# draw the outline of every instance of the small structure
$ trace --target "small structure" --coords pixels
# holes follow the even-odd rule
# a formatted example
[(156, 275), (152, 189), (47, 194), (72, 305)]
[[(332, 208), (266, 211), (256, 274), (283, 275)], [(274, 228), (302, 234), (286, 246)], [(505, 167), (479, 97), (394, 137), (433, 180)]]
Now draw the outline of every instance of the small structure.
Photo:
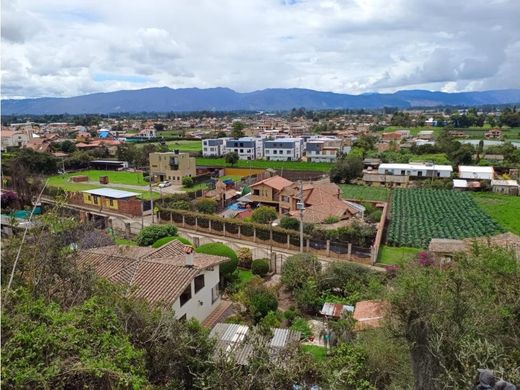
[(353, 317), (357, 322), (355, 326), (355, 330), (363, 330), (371, 328), (377, 328), (381, 326), (381, 321), (384, 317), (385, 302), (380, 300), (368, 300), (364, 301), (360, 301), (356, 303), (353, 315)]
[(487, 166), (459, 166), (459, 178), (463, 179), (484, 180), (492, 180), (494, 177), (494, 171), (493, 167)]
[(75, 196), (71, 197), (71, 202), (79, 205), (83, 205), (93, 207), (100, 211), (104, 210), (132, 216), (141, 216), (143, 212), (142, 200), (136, 198), (141, 194), (133, 192), (118, 190), (110, 188), (100, 188), (96, 189), (88, 190), (83, 191)]
[(127, 169), (129, 165), (127, 161), (109, 160), (92, 160), (89, 164), (91, 168), (95, 169), (104, 170), (113, 170), (115, 171), (120, 170)]
[(486, 139), (494, 139), (501, 138), (502, 136), (502, 132), (500, 129), (496, 128), (486, 131), (484, 135)]
[(428, 249), (433, 255), (435, 263), (438, 264), (443, 265), (451, 262), (455, 254), (461, 252), (466, 252), (467, 248), (465, 243), (463, 240), (451, 239), (433, 238), (430, 242)]
[[(250, 357), (253, 352), (254, 346), (249, 338), (251, 334), (249, 327), (245, 325), (226, 323), (217, 323), (209, 335), (217, 340), (215, 356), (227, 355), (231, 355), (238, 365), (247, 365)], [(280, 351), (292, 344), (299, 343), (302, 333), (288, 329), (274, 328), (272, 330), (273, 337), (270, 337), (257, 335), (260, 344), (268, 348), (271, 359), (276, 359)]]
[(351, 313), (354, 312), (354, 307), (349, 305), (336, 304), (332, 303), (324, 303), (322, 310), (320, 310), (320, 314), (326, 317), (335, 318), (341, 318), (342, 315), (349, 312)]
[(517, 181), (515, 180), (491, 180), (492, 191), (494, 192), (506, 194), (511, 195), (519, 195), (519, 186)]

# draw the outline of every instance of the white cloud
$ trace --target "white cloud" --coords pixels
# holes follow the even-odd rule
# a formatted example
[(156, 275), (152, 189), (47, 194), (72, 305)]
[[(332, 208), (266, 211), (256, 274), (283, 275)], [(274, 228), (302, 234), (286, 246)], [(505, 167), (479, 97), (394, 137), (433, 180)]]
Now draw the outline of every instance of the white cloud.
[(422, 88), (454, 91), (520, 87), (518, 72), (520, 68), (520, 2), (516, 0), (491, 1), (487, 0), (394, 0), (304, 0), (298, 1), (258, 0), (188, 1), (152, 0), (145, 2), (116, 0), (106, 1), (72, 0), (20, 0), (2, 2), (2, 97), (69, 96), (93, 92), (158, 86), (183, 87), (228, 87), (241, 91), (278, 87), (296, 87), (350, 93), (377, 91), (386, 92), (404, 88)]

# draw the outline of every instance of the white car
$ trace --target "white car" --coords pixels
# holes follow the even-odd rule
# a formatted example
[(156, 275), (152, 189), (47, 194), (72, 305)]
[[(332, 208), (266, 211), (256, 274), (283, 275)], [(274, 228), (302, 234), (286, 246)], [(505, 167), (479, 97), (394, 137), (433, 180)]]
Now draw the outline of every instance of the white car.
[(164, 181), (160, 183), (159, 186), (160, 188), (164, 188), (172, 185), (171, 184), (169, 181)]

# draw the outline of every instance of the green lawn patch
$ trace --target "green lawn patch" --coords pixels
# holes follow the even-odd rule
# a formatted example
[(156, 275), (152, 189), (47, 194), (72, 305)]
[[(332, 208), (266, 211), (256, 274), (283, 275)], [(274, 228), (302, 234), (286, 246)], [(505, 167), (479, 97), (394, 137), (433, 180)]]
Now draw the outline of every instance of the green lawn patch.
[(52, 180), (56, 180), (67, 181), (72, 176), (88, 176), (89, 181), (94, 181), (99, 183), (99, 178), (102, 176), (108, 176), (109, 180), (109, 184), (121, 184), (134, 185), (145, 186), (149, 184), (144, 180), (143, 174), (140, 172), (114, 171), (93, 170), (86, 170), (72, 173), (68, 173), (61, 175), (53, 176), (48, 179)]
[[(322, 163), (298, 161), (277, 161), (255, 160), (239, 160), (233, 167), (241, 168), (248, 168), (265, 169), (269, 168), (276, 169), (296, 170), (309, 171), (314, 171), (329, 172), (332, 166), (330, 163)], [(196, 163), (199, 166), (226, 167), (232, 167), (231, 164), (226, 164), (223, 158), (197, 158)]]
[(133, 240), (121, 238), (115, 238), (114, 240), (117, 245), (135, 246), (137, 246), (137, 245)]
[(202, 151), (202, 141), (200, 140), (180, 140), (178, 141), (167, 141), (166, 143), (168, 146), (170, 150), (178, 150), (182, 152), (198, 152)]
[(305, 344), (301, 346), (303, 352), (311, 354), (316, 361), (323, 361), (325, 360), (327, 356), (327, 352), (326, 348), (320, 346)]
[(407, 262), (413, 259), (416, 255), (418, 253), (423, 250), (419, 248), (405, 247), (399, 247), (381, 246), (379, 250), (377, 262), (382, 264), (391, 265), (399, 265)]
[(377, 201), (386, 201), (389, 196), (390, 190), (384, 187), (373, 187), (358, 185), (345, 184), (341, 184), (340, 187), (342, 191), (342, 197), (346, 199), (372, 200)]
[(520, 197), (489, 192), (478, 192), (470, 194), (472, 197), (479, 206), (505, 229), (516, 234), (520, 234)]

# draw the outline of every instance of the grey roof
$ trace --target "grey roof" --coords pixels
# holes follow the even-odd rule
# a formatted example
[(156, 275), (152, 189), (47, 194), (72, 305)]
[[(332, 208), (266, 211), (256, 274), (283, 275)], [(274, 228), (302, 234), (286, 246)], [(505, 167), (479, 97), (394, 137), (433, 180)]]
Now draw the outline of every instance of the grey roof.
[(102, 196), (112, 198), (119, 199), (137, 196), (141, 194), (133, 192), (132, 192), (113, 189), (111, 188), (97, 188), (99, 189), (86, 190), (82, 191), (82, 192), (94, 195)]

